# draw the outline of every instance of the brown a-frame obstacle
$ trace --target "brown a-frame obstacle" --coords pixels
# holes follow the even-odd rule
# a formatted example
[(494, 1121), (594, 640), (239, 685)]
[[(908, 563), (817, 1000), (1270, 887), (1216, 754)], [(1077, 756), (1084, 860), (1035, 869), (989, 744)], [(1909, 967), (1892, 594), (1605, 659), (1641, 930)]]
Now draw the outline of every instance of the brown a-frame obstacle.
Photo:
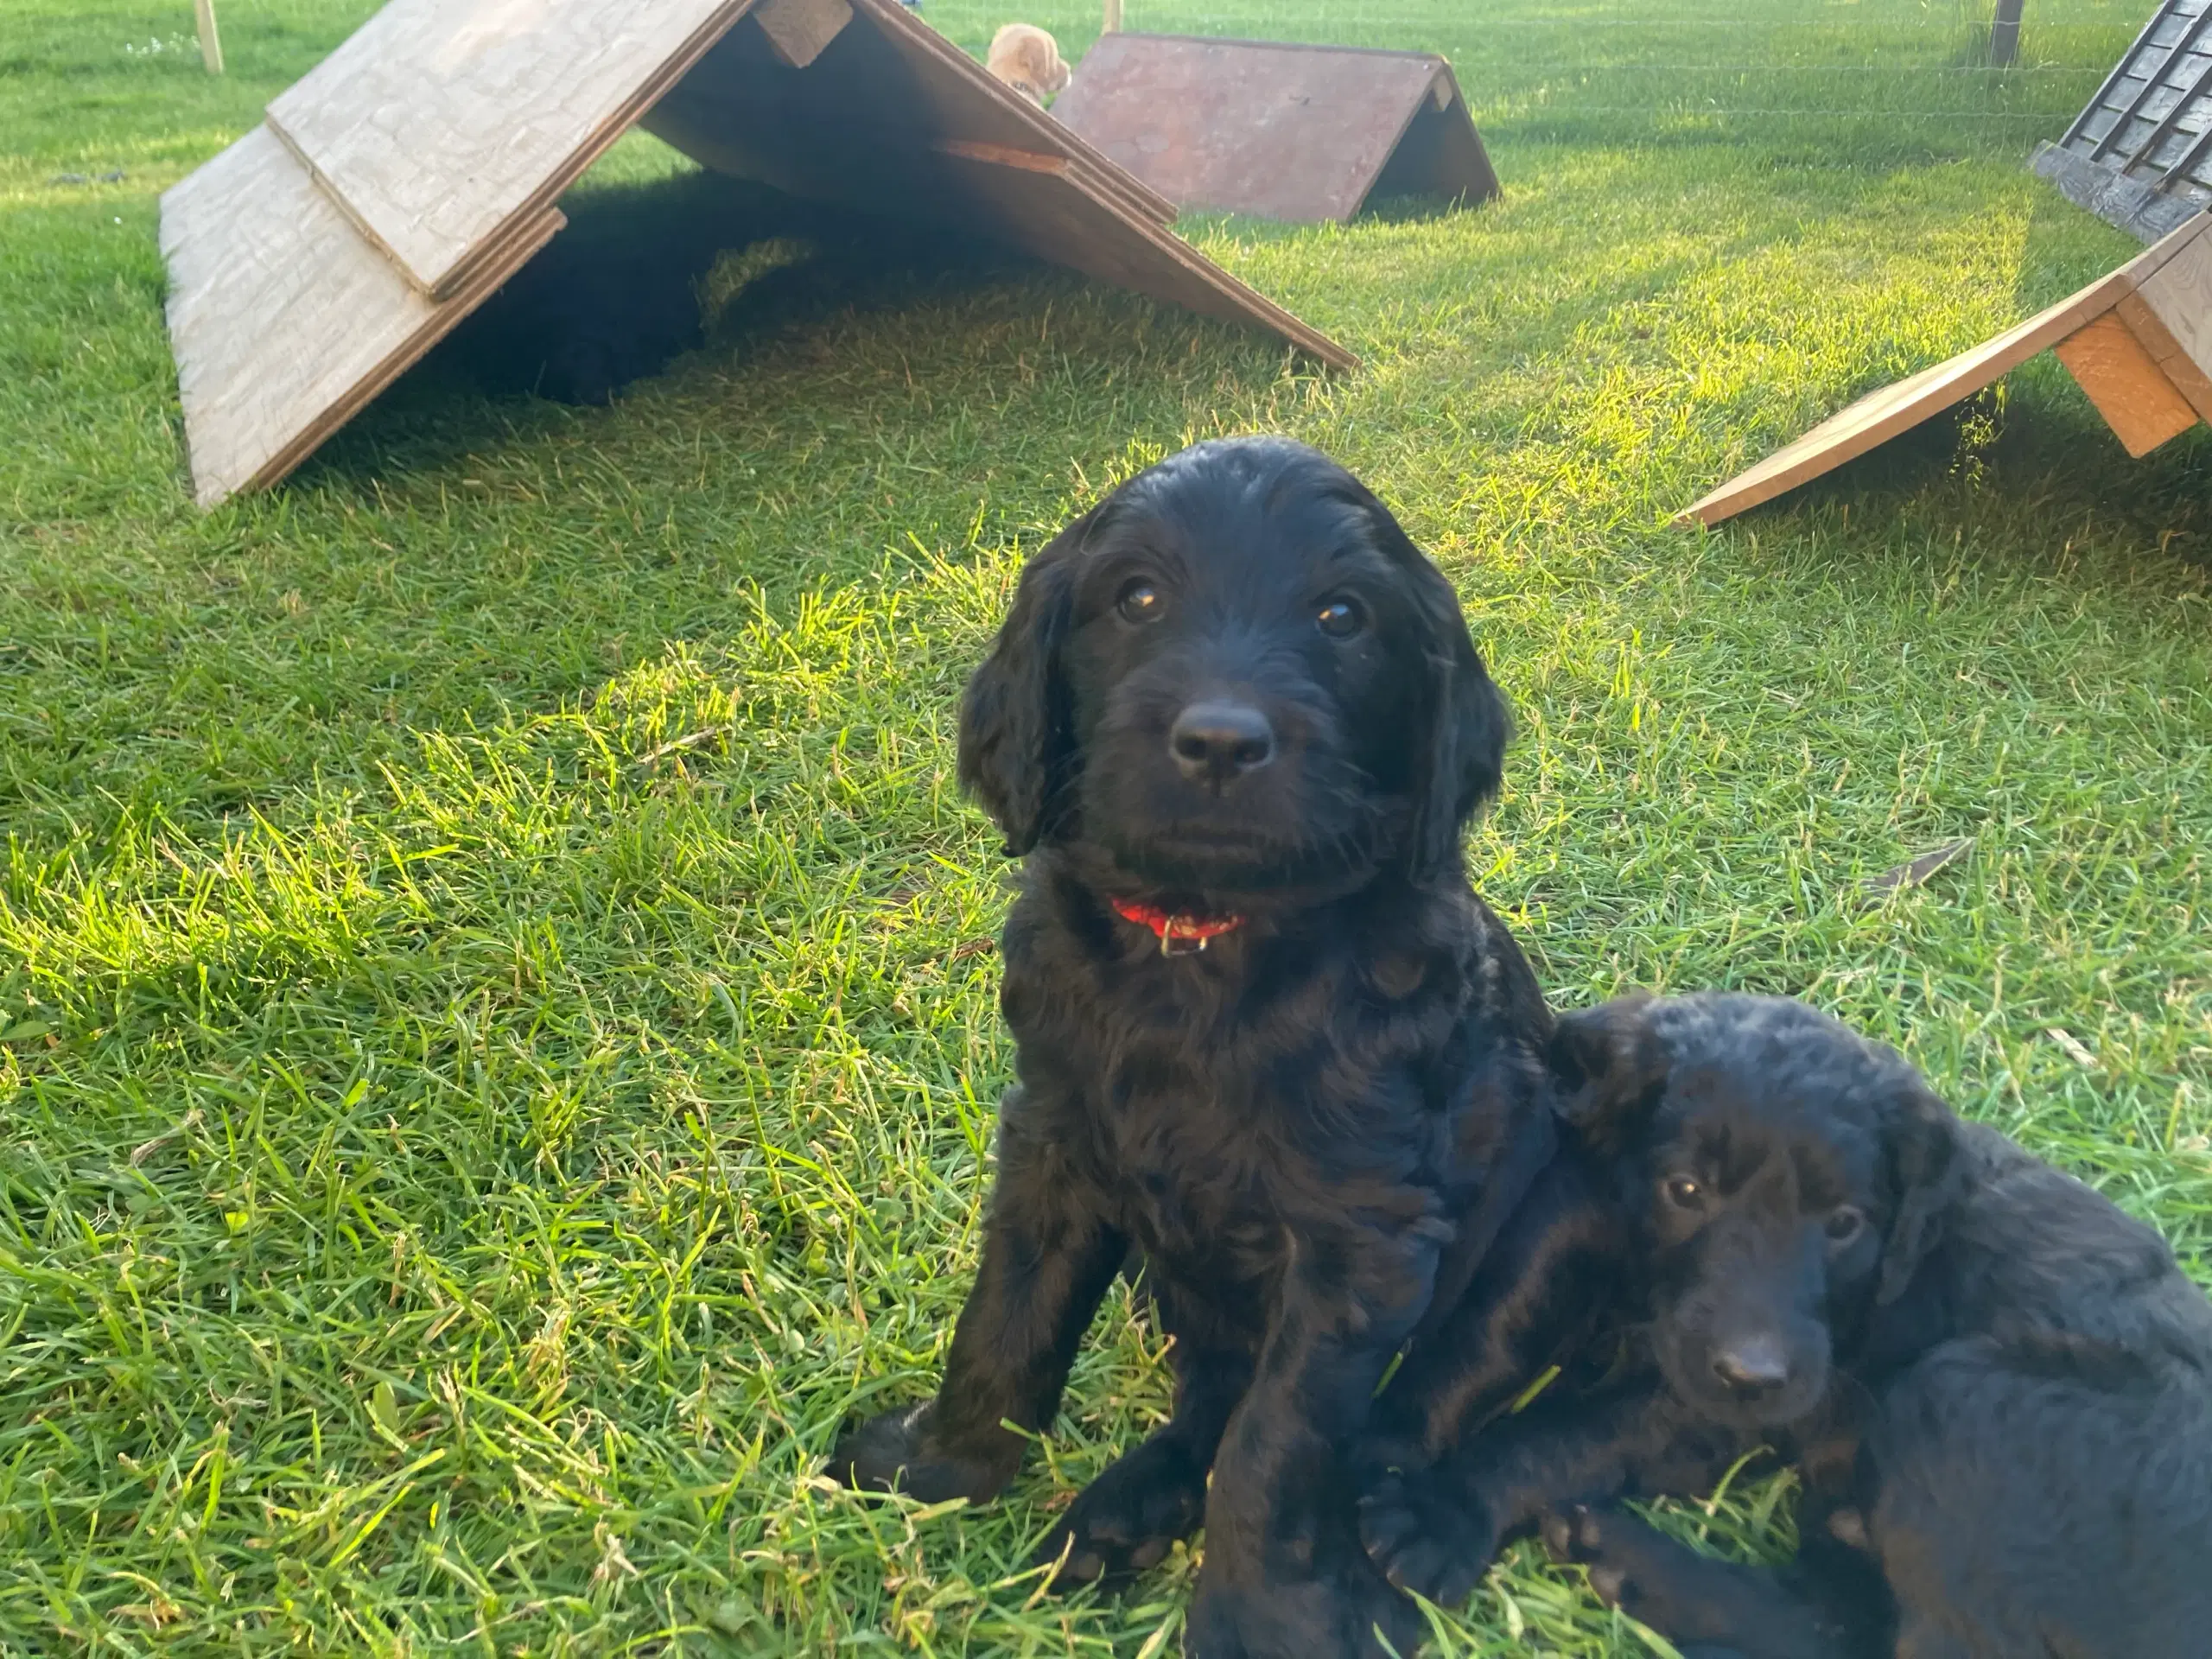
[(1475, 202), (1496, 196), (1500, 188), (1449, 64), (1429, 54), (1111, 32), (1091, 47), (1052, 109), (1058, 120), (1180, 207), (1234, 212), (1294, 222), (1351, 219), (1370, 201), (1405, 196)]
[(267, 109), (265, 122), (163, 195), (160, 239), (171, 278), (168, 314), (195, 496), (203, 506), (280, 480), (533, 256), (564, 224), (556, 199), (622, 132), (639, 124), (705, 165), (807, 198), (954, 226), (1201, 314), (1262, 327), (1325, 365), (1355, 367), (1352, 355), (1209, 262), (1169, 231), (1175, 209), (889, 0), (394, 0)]
[(2056, 353), (2131, 455), (2140, 456), (2212, 416), (2212, 213), (2200, 214), (2117, 270), (1980, 346), (1866, 396), (1686, 509), (1675, 523), (1712, 526), (1838, 467), (1990, 385), (2012, 368), (2049, 348)]

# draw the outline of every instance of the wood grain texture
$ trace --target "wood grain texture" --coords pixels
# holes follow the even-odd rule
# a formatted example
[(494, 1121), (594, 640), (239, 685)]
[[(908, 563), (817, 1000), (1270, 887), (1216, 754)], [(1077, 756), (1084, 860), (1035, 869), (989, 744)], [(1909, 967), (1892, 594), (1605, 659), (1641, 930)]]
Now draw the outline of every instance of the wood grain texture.
[(2198, 219), (2196, 235), (2177, 249), (2157, 270), (2147, 275), (2137, 286), (2142, 301), (2154, 312), (2191, 363), (2202, 373), (2212, 376), (2212, 214)]
[(932, 147), (944, 156), (988, 164), (1013, 167), (1033, 172), (1062, 175), (1068, 171), (1071, 164), (1067, 157), (955, 139), (940, 140)]
[(2212, 375), (2197, 365), (2161, 319), (2137, 294), (2122, 301), (2113, 313), (2124, 320), (2137, 340), (2179, 394), (2186, 399), (2202, 419), (2212, 423)]
[(530, 222), (754, 3), (751, 0), (393, 0), (321, 63), (268, 105), (268, 122), (370, 239), (389, 253), (414, 283), (434, 297), (448, 297), (470, 283), (477, 262), (497, 259), (500, 232)]
[(2196, 423), (2196, 410), (2179, 394), (2116, 310), (2097, 318), (2056, 346), (2056, 354), (2132, 456), (2140, 457)]
[(753, 20), (766, 36), (779, 59), (789, 67), (804, 68), (811, 63), (854, 16), (848, 0), (760, 0), (753, 13)]
[[(2200, 330), (2212, 316), (2201, 301), (2199, 284), (2211, 279), (2212, 215), (2199, 215), (2121, 268), (1988, 342), (1861, 398), (1784, 448), (1735, 477), (1684, 511), (1675, 522), (1711, 526), (1843, 465), (1994, 382), (2009, 369), (2067, 339), (2129, 301), (2157, 292), (2171, 296), (2176, 308), (2194, 317)], [(2176, 394), (2194, 404), (2184, 389)]]
[(194, 497), (203, 508), (280, 479), (454, 325), (565, 222), (556, 211), (543, 213), (527, 236), (510, 241), (504, 262), (477, 288), (443, 303), (429, 299), (363, 238), (265, 125), (257, 129), (166, 193), (161, 201), (161, 247), (170, 274), (167, 314), (178, 375)]

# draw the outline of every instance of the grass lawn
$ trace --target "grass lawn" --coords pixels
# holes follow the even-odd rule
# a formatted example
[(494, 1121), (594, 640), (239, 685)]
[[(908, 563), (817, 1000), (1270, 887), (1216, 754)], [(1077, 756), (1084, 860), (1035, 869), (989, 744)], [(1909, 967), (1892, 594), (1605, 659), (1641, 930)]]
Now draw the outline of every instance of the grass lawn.
[[(1862, 390), (1973, 343), (2114, 265), (2133, 246), (2024, 173), (2133, 35), (2150, 0), (2031, 0), (2021, 70), (1975, 66), (1982, 16), (1950, 1), (1129, 0), (1130, 25), (1432, 47), (1452, 55), (1508, 190), (1483, 210), (1306, 230), (1223, 220), (1188, 227), (1210, 252), (1363, 354), (1363, 374), (1318, 379), (1259, 340), (1041, 270), (848, 270), (825, 296), (728, 307), (708, 346), (601, 410), (478, 393), (435, 363), (406, 380), (276, 493), (197, 515), (182, 477), (154, 204), (367, 14), (368, 0), (221, 0), (231, 75), (202, 74), (181, 0), (8, 0), (0, 23), (0, 1652), (1171, 1654), (1192, 1563), (1180, 1554), (1126, 1602), (1039, 1601), (1022, 1560), (1056, 1506), (1166, 1408), (1156, 1345), (1116, 1300), (1081, 1362), (1063, 1420), (1005, 1502), (976, 1513), (863, 1506), (811, 1475), (841, 1419), (927, 1388), (969, 1270), (1003, 1043), (988, 944), (1005, 899), (994, 836), (951, 786), (950, 709), (1028, 548), (1121, 475), (1198, 435), (1280, 427), (1332, 448), (1382, 491), (1452, 574), (1522, 723), (1503, 804), (1474, 838), (1474, 868), (1563, 1005), (1641, 984), (1794, 991), (1904, 1046), (1950, 1096), (2165, 1227), (2200, 1277), (2212, 1257), (2212, 444), (2202, 429), (2134, 464), (2048, 359), (1980, 406), (1710, 536), (1669, 528), (1671, 511)], [(1630, 1656), (1657, 1650), (1523, 1548), (1439, 1632), (1442, 1652)], [(1086, 43), (1093, 0), (929, 0), (925, 16), (973, 49), (1009, 14)], [(1769, 1480), (1676, 1522), (1758, 1549), (1787, 1539), (1788, 1483)], [(1866, 903), (1863, 879), (1957, 836), (1974, 851), (1919, 891)], [(635, 137), (580, 188), (608, 200), (674, 164)]]

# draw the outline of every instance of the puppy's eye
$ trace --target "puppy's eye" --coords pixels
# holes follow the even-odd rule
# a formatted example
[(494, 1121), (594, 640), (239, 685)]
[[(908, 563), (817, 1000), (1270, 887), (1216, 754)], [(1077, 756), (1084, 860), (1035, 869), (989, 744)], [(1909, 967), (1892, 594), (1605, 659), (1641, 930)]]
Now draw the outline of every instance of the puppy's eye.
[(1125, 584), (1117, 594), (1116, 609), (1125, 620), (1134, 623), (1145, 623), (1157, 620), (1164, 612), (1164, 601), (1155, 586), (1146, 579), (1135, 579)]
[(1669, 1179), (1664, 1184), (1663, 1190), (1668, 1200), (1676, 1207), (1687, 1210), (1695, 1210), (1702, 1207), (1704, 1193), (1700, 1184), (1692, 1178), (1678, 1175)]
[(1325, 601), (1316, 613), (1317, 625), (1325, 634), (1336, 639), (1348, 638), (1360, 632), (1366, 623), (1365, 612), (1357, 601), (1348, 597), (1339, 596)]
[(1832, 1246), (1839, 1248), (1847, 1245), (1858, 1237), (1865, 1225), (1865, 1217), (1859, 1210), (1851, 1206), (1841, 1206), (1831, 1213), (1825, 1225), (1827, 1236)]

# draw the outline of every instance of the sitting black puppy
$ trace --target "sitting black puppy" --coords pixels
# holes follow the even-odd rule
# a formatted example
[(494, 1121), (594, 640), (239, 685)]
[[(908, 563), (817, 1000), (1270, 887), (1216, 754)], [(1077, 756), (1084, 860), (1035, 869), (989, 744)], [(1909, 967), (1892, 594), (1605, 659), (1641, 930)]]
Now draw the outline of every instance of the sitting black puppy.
[(1002, 1101), (983, 1257), (934, 1402), (874, 1418), (839, 1445), (830, 1467), (849, 1483), (937, 1498), (995, 1494), (1017, 1470), (1027, 1429), (1051, 1421), (1074, 1353), (1116, 1272), (1140, 1264), (1178, 1374), (1174, 1417), (1084, 1491), (1041, 1548), (1064, 1582), (1120, 1578), (1154, 1562), (1203, 1519), (1207, 1538), (1186, 1643), (1203, 1659), (1376, 1652), (1375, 1627), (1409, 1655), (1421, 1625), (1361, 1548), (1349, 1459), (1388, 1366), (1438, 1302), (1448, 1308), (1495, 1229), (1549, 1152), (1554, 1132), (1541, 1057), (1551, 1020), (1524, 957), (1463, 874), (1462, 828), (1498, 785), (1510, 718), (1475, 650), (1451, 587), (1370, 491), (1320, 453), (1278, 438), (1202, 442), (1131, 480), (1037, 554), (961, 711), (959, 774), (1027, 861), (1003, 938), (1002, 1010), (1016, 1039), (1019, 1083)]
[[(1770, 997), (1627, 1000), (1560, 1020), (1553, 1049), (1573, 1133), (1496, 1247), (1458, 1325), (1425, 1357), (1471, 1380), (1425, 1382), (1430, 1414), (1402, 1423), (1412, 1468), (1382, 1484), (1364, 1510), (1370, 1545), (1396, 1581), (1444, 1600), (1463, 1598), (1505, 1538), (1539, 1524), (1554, 1554), (1588, 1564), (1598, 1591), (1695, 1656), (1760, 1659), (2177, 1659), (2212, 1649), (2212, 1306), (2156, 1233), (1991, 1129), (1959, 1122), (1901, 1057), (1800, 1004)], [(1703, 1492), (1737, 1459), (1763, 1445), (1800, 1464), (1806, 1488), (1797, 1561), (1780, 1573), (1713, 1561), (1605, 1504), (1620, 1495)], [(1506, 1374), (1577, 1359), (1611, 1376), (1551, 1389), (1483, 1433), (1454, 1436), (1497, 1413)], [(1615, 1316), (1593, 1325), (1584, 1314), (1592, 1287), (1606, 1287)]]

